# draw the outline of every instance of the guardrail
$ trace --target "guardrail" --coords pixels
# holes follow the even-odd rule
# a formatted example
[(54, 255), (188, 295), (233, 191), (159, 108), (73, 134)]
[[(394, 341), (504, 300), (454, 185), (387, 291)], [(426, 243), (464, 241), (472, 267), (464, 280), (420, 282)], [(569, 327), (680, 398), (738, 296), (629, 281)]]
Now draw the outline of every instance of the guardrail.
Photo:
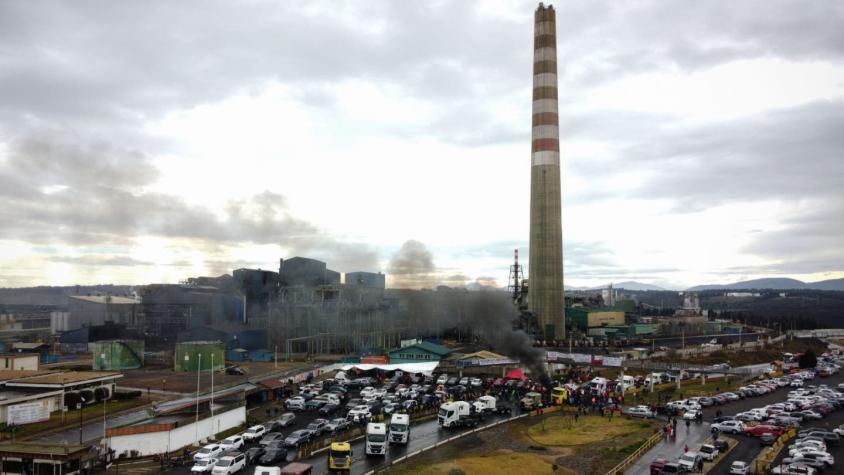
[(780, 452), (787, 442), (796, 436), (797, 430), (793, 427), (781, 435), (771, 447), (763, 449), (751, 465), (754, 474), (763, 474), (768, 473), (769, 465), (776, 459)]
[(609, 471), (608, 470), (607, 475), (619, 475), (623, 474), (625, 470), (636, 462), (648, 451), (662, 440), (664, 436), (658, 432), (646, 440), (638, 449)]

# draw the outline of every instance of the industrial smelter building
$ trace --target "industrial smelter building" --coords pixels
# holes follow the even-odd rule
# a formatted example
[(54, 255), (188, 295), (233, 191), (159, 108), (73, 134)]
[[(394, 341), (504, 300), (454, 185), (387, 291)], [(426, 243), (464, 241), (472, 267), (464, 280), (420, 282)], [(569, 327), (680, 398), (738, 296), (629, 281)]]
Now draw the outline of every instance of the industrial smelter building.
[(530, 218), (528, 308), (536, 317), (543, 339), (565, 339), (565, 316), (564, 312), (560, 161), (559, 144), (555, 9), (550, 5), (546, 7), (541, 2), (535, 12), (532, 121)]

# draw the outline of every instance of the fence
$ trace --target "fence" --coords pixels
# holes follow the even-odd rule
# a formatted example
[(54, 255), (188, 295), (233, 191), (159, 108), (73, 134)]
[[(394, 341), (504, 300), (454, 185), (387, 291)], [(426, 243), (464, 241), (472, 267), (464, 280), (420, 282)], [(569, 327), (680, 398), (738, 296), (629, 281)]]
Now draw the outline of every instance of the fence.
[(752, 465), (753, 473), (761, 475), (767, 473), (770, 465), (777, 457), (779, 453), (788, 441), (795, 437), (797, 433), (796, 428), (790, 428), (787, 432), (783, 433), (771, 447), (763, 449), (760, 453), (758, 457), (754, 460)]
[(626, 469), (635, 463), (641, 457), (653, 447), (661, 441), (663, 437), (661, 433), (656, 433), (649, 438), (634, 452), (611, 470), (607, 472), (607, 475), (622, 475)]

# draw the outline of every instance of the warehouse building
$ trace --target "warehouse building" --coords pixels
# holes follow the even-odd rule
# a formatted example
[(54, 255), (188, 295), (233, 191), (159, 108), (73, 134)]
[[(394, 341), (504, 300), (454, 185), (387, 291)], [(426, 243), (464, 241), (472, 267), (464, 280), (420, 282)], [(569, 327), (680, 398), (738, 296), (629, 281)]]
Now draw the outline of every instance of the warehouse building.
[(453, 351), (448, 348), (434, 343), (423, 342), (407, 346), (393, 350), (388, 353), (390, 364), (427, 362), (434, 361), (440, 361)]
[(625, 312), (611, 308), (566, 307), (566, 319), (569, 323), (572, 329), (586, 333), (591, 328), (596, 328), (610, 326), (623, 326), (625, 323)]
[(50, 324), (52, 328), (56, 332), (73, 330), (88, 326), (103, 325), (107, 322), (122, 324), (133, 326), (138, 323), (140, 304), (137, 300), (124, 297), (104, 295), (106, 296), (69, 296), (68, 301), (68, 315), (66, 319), (58, 319)]

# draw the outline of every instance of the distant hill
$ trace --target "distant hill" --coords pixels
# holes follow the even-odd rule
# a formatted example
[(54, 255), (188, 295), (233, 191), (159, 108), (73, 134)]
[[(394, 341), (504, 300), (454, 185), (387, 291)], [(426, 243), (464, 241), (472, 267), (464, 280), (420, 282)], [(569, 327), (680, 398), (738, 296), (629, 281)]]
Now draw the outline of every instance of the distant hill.
[(834, 279), (808, 283), (799, 280), (787, 278), (763, 278), (721, 285), (701, 285), (689, 288), (688, 291), (721, 290), (758, 289), (781, 290), (809, 289), (816, 290), (827, 290), (844, 291), (844, 279)]
[[(624, 281), (626, 282), (614, 283), (612, 284), (614, 289), (623, 289), (633, 291), (664, 291), (665, 289), (654, 285), (642, 283), (634, 281)], [(607, 285), (592, 287), (586, 287), (566, 286), (564, 290), (579, 291), (589, 291), (605, 289), (609, 286)]]

